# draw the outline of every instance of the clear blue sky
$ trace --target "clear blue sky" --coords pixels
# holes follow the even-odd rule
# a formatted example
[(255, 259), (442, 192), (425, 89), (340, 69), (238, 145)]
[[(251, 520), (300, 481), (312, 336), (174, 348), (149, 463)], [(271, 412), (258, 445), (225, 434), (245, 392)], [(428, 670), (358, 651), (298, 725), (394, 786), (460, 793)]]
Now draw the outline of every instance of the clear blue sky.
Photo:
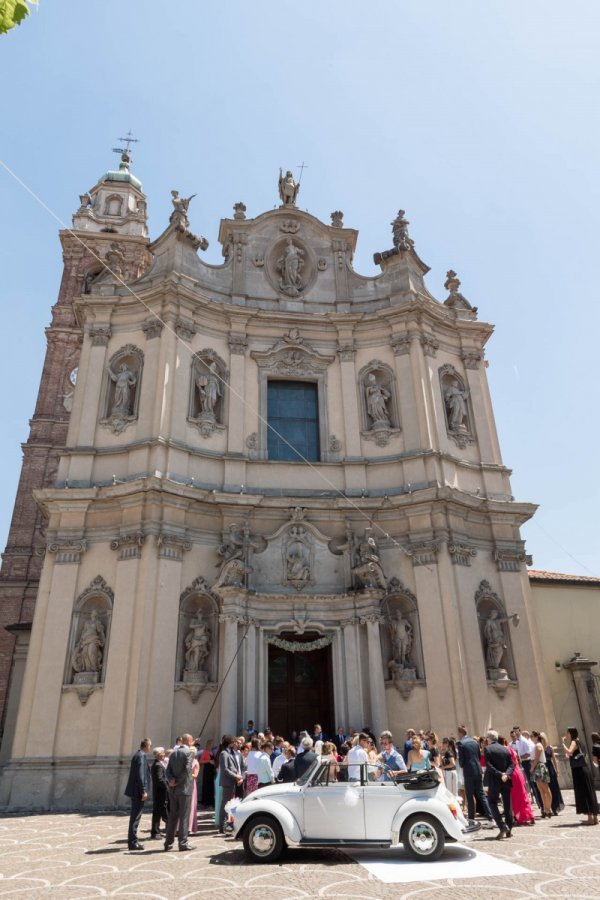
[[(505, 464), (512, 468), (514, 497), (541, 504), (538, 514), (523, 531), (536, 568), (600, 576), (598, 457), (598, 362), (599, 307), (597, 270), (600, 205), (599, 145), (600, 3), (548, 0), (387, 0), (291, 3), (286, 0), (168, 3), (155, 0), (40, 0), (39, 12), (0, 41), (1, 114), (0, 157), (68, 224), (81, 194), (119, 160), (110, 151), (130, 128), (142, 142), (135, 148), (133, 169), (148, 196), (152, 237), (167, 225), (170, 188), (198, 195), (191, 208), (192, 228), (212, 242), (205, 258), (219, 262), (218, 225), (240, 199), (254, 216), (277, 203), (277, 169), (306, 163), (299, 205), (327, 221), (331, 210), (343, 209), (346, 224), (360, 230), (356, 270), (373, 274), (372, 253), (390, 246), (390, 223), (400, 207), (406, 210), (418, 254), (431, 266), (428, 288), (442, 300), (446, 269), (457, 269), (464, 294), (497, 329), (488, 345), (489, 377)], [(21, 461), (20, 443), (26, 439), (44, 357), (44, 328), (57, 293), (62, 266), (57, 222), (0, 168), (2, 284), (0, 466), (0, 546), (5, 543)]]

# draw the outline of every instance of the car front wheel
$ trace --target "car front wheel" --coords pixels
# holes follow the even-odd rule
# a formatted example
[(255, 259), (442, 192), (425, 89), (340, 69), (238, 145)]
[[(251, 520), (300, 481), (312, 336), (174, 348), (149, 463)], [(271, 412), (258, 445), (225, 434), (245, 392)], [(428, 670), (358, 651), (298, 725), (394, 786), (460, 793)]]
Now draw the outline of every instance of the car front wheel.
[(265, 863), (275, 862), (281, 855), (286, 845), (281, 827), (274, 817), (268, 816), (258, 816), (249, 823), (244, 832), (243, 839), (244, 850), (247, 856), (256, 862)]
[(401, 831), (401, 840), (406, 851), (414, 859), (432, 861), (438, 859), (443, 852), (445, 840), (443, 827), (435, 817), (426, 814), (418, 815), (410, 816), (403, 825)]

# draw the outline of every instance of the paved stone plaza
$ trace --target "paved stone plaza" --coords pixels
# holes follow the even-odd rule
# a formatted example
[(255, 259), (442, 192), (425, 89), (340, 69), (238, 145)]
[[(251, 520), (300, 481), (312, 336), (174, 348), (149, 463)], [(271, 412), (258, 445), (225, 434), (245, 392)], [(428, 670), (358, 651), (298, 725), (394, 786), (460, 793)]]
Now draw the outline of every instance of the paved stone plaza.
[[(107, 896), (152, 898), (159, 900), (238, 897), (303, 898), (427, 898), (442, 890), (445, 898), (534, 898), (546, 897), (585, 900), (600, 897), (600, 828), (581, 826), (572, 806), (572, 792), (567, 792), (568, 808), (558, 817), (516, 829), (511, 841), (496, 842), (495, 832), (483, 831), (466, 847), (449, 846), (439, 863), (422, 863), (419, 867), (403, 862), (403, 852), (369, 852), (359, 856), (369, 867), (338, 851), (289, 850), (280, 864), (265, 867), (246, 863), (240, 844), (215, 834), (210, 813), (201, 813), (201, 833), (193, 839), (195, 853), (162, 852), (162, 842), (146, 840), (151, 817), (143, 816), (141, 834), (147, 849), (142, 853), (129, 853), (126, 848), (127, 817), (121, 814), (56, 814), (11, 816), (0, 822), (0, 895), (33, 898), (50, 896), (55, 900), (86, 900)], [(516, 870), (518, 874), (490, 874)]]

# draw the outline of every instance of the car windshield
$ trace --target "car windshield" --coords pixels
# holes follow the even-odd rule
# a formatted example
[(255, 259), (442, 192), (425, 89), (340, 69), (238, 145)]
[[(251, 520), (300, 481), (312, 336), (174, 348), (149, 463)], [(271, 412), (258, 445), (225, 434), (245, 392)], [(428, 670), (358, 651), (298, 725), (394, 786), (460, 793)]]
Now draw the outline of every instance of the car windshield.
[(302, 775), (296, 780), (296, 784), (303, 785), (310, 781), (312, 775), (317, 767), (321, 765), (317, 759), (310, 768)]

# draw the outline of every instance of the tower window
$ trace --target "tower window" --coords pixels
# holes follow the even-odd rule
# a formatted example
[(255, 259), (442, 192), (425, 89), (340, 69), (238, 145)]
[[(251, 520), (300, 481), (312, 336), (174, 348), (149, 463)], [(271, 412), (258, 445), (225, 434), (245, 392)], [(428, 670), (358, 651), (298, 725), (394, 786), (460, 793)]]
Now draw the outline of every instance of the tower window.
[(268, 456), (269, 460), (298, 461), (320, 461), (317, 384), (308, 382), (282, 381), (268, 381), (268, 392), (267, 416), (269, 425), (268, 434)]

